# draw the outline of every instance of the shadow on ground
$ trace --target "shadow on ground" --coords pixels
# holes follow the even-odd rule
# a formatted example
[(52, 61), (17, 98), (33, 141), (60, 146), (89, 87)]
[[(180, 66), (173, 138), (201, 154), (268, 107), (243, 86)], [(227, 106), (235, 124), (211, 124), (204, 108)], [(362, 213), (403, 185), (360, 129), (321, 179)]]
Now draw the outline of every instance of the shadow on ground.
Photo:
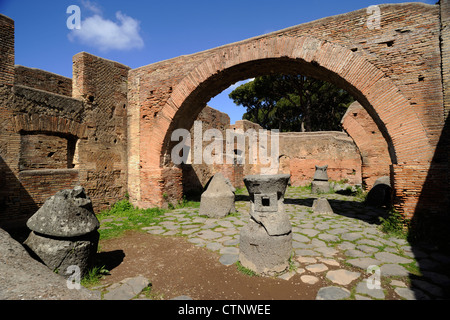
[[(373, 206), (369, 206), (362, 203), (357, 202), (349, 200), (327, 199), (334, 213), (345, 217), (358, 219), (368, 223), (373, 224), (379, 225), (381, 222), (379, 217), (385, 218), (388, 214), (388, 210), (385, 208), (380, 208)], [(313, 203), (316, 198), (285, 198), (285, 204), (297, 205), (309, 207), (313, 207)], [(354, 212), (356, 208), (358, 212)]]
[[(437, 236), (442, 236), (442, 233), (434, 235), (428, 234), (428, 239), (421, 234), (420, 238), (411, 231), (407, 239), (408, 243), (405, 247), (409, 247), (417, 263), (417, 274), (409, 274), (410, 285), (409, 288), (415, 299), (420, 300), (450, 299), (450, 251), (448, 246), (443, 245), (442, 241), (435, 242)], [(372, 206), (362, 203), (349, 200), (327, 199), (335, 214), (347, 217), (361, 220), (370, 224), (381, 225), (380, 217), (385, 218), (389, 217), (389, 209)], [(312, 208), (315, 198), (302, 198), (288, 197), (284, 199), (286, 204), (304, 206)], [(448, 223), (444, 223), (440, 228), (444, 229), (448, 227)], [(443, 219), (434, 221), (435, 228), (439, 229), (436, 225)], [(430, 228), (426, 230), (430, 233)]]
[(102, 252), (98, 252), (95, 257), (95, 260), (94, 265), (99, 266), (104, 266), (105, 270), (111, 271), (122, 263), (125, 257), (125, 254), (123, 250), (112, 250), (114, 251)]

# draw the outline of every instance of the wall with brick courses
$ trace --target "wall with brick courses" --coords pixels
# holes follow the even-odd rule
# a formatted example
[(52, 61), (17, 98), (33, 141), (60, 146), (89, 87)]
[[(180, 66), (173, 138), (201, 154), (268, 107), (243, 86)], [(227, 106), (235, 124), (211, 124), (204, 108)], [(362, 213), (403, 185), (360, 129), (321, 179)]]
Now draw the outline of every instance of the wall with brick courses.
[(390, 175), (390, 170), (391, 160), (388, 149), (388, 145), (374, 121), (357, 100), (348, 109), (341, 122), (343, 128), (354, 141), (361, 154), (362, 167), (361, 170), (363, 186), (369, 191), (378, 177)]
[[(236, 175), (234, 178), (235, 186), (241, 188), (245, 187), (243, 180), (244, 176), (254, 174), (260, 174), (264, 172), (264, 170), (271, 170), (271, 163), (262, 164), (258, 154), (261, 143), (263, 148), (267, 148), (267, 155), (271, 157), (271, 144), (272, 138), (271, 131), (263, 130), (261, 126), (248, 120), (239, 120), (234, 123), (236, 124), (230, 126), (230, 128), (241, 134), (245, 134), (245, 145), (243, 151), (238, 144), (237, 139), (234, 143), (234, 149), (238, 151), (234, 153), (241, 153), (240, 156), (244, 155), (243, 165), (242, 163), (238, 168), (237, 166)], [(251, 141), (247, 134), (253, 130), (256, 134), (256, 141)], [(261, 141), (260, 136), (262, 134), (267, 134), (267, 141), (265, 142)], [(281, 145), (281, 140), (278, 136), (278, 144)], [(254, 157), (257, 159), (252, 159), (249, 157)]]
[(450, 1), (446, 0), (440, 0), (440, 4), (441, 28), (441, 44), (442, 66), (442, 76), (444, 92), (444, 107), (446, 119), (447, 119), (450, 112)]
[(14, 50), (14, 45), (15, 41), (14, 36), (14, 21), (8, 17), (0, 14), (0, 72), (0, 85), (6, 84), (7, 85), (13, 85), (14, 81), (14, 63), (15, 59)]
[(139, 123), (139, 136), (133, 138), (135, 160), (130, 172), (129, 184), (140, 186), (130, 191), (131, 198), (145, 206), (158, 202), (158, 194), (165, 193), (161, 189), (151, 198), (143, 198), (143, 186), (154, 185), (149, 179), (159, 180), (157, 173), (161, 167), (170, 168), (170, 131), (180, 127), (189, 127), (208, 100), (236, 81), (255, 76), (274, 72), (299, 73), (320, 78), (335, 83), (350, 92), (363, 106), (374, 120), (388, 144), (392, 163), (402, 166), (416, 163), (425, 166), (432, 160), (443, 125), (443, 102), (439, 40), (440, 29), (439, 6), (415, 3), (381, 5), (381, 28), (372, 30), (366, 27), (368, 16), (365, 9), (322, 19), (225, 46), (131, 70), (129, 74), (130, 120)]
[(42, 90), (62, 95), (72, 97), (72, 79), (59, 75), (49, 72), (38, 69), (25, 67), (24, 66), (16, 65), (15, 68), (15, 85), (20, 85)]
[(2, 186), (0, 190), (0, 226), (7, 226), (24, 223), (29, 216), (33, 214), (46, 199), (64, 187), (72, 187), (79, 184), (78, 170), (67, 170), (72, 167), (72, 161), (76, 139), (84, 136), (85, 126), (79, 122), (81, 118), (82, 102), (71, 98), (27, 87), (17, 86), (0, 86), (0, 179)]
[[(297, 186), (309, 184), (313, 178), (316, 165), (328, 165), (328, 177), (333, 181), (346, 180), (351, 184), (361, 184), (361, 155), (353, 141), (345, 132), (325, 132), (303, 133), (289, 132), (291, 133), (280, 133), (278, 138), (280, 165), (279, 170), (275, 173), (291, 173), (291, 185)], [(263, 129), (259, 125), (246, 120), (240, 120), (231, 126), (229, 116), (210, 107), (205, 107), (195, 121), (202, 121), (202, 135), (200, 139), (204, 137), (207, 130), (212, 129), (218, 129), (223, 140), (219, 141), (216, 136), (212, 139), (221, 143), (222, 147), (221, 151), (223, 155), (222, 164), (194, 163), (195, 137), (195, 130), (191, 127), (191, 164), (182, 164), (183, 184), (183, 193), (198, 195), (202, 192), (207, 183), (215, 173), (220, 172), (237, 188), (245, 187), (243, 181), (244, 175), (255, 174), (261, 174), (263, 168), (270, 166), (261, 164), (260, 159), (256, 159), (256, 163), (251, 163), (249, 157), (252, 148), (258, 148), (260, 142), (259, 138), (251, 147), (250, 140), (246, 137), (245, 146), (239, 146), (235, 140), (233, 150), (245, 155), (244, 164), (230, 163), (226, 156), (226, 131), (236, 131), (249, 134), (249, 130), (254, 130), (258, 139), (258, 132)], [(202, 154), (205, 150), (209, 145), (208, 154), (214, 142), (206, 139), (202, 144)], [(271, 132), (267, 131), (269, 140), (268, 149), (270, 151)]]
[(11, 120), (13, 116), (13, 111), (5, 107), (7, 99), (11, 94), (11, 88), (4, 86), (0, 88), (0, 185), (0, 224), (9, 221), (17, 219), (25, 219), (20, 210), (21, 200), (28, 200), (23, 193), (23, 187), (18, 181), (18, 168), (20, 153), (20, 135), (14, 129), (14, 124)]
[[(21, 185), (21, 191), (20, 195), (21, 199), (20, 208), (20, 216), (28, 217), (35, 213), (37, 209), (41, 207), (46, 200), (51, 196), (64, 189), (71, 189), (80, 184), (78, 170), (70, 169), (41, 169), (39, 170), (30, 170), (20, 171), (18, 175), (18, 179)], [(17, 219), (12, 219), (13, 223), (17, 221)]]
[(75, 145), (70, 143), (68, 139), (66, 138), (54, 135), (43, 134), (36, 133), (38, 134), (21, 134), (21, 146), (19, 162), (19, 169), (22, 170), (45, 169), (66, 169), (71, 167), (73, 158), (74, 149)]
[[(450, 180), (449, 172), (450, 168), (450, 120), (449, 116), (450, 106), (450, 7), (450, 1), (446, 0), (440, 0), (440, 7), (441, 30), (440, 38), (441, 40), (440, 45), (442, 69), (443, 107), (443, 113), (445, 121), (442, 130), (432, 162), (429, 166), (416, 167), (397, 168), (393, 165), (392, 172), (399, 178), (395, 183), (395, 192), (399, 200), (403, 196), (402, 191), (403, 183), (401, 178), (411, 181), (416, 184), (416, 188), (409, 191), (410, 197), (417, 202), (417, 207), (415, 212), (411, 219), (411, 225), (417, 235), (422, 238), (429, 240), (436, 240), (448, 242), (448, 234), (450, 234), (450, 196), (449, 192)], [(418, 176), (425, 182), (421, 184), (417, 182)], [(401, 204), (395, 203), (395, 207), (401, 207)], [(414, 205), (412, 200), (410, 206)]]
[[(181, 165), (183, 177), (183, 193), (188, 194), (192, 193), (196, 194), (200, 192), (212, 176), (219, 171), (224, 173), (226, 177), (230, 178), (230, 180), (234, 181), (234, 174), (231, 172), (226, 172), (225, 167), (219, 166), (209, 165), (205, 163), (197, 164), (193, 163), (195, 147), (195, 140), (196, 134), (194, 131), (194, 127), (190, 128), (191, 142), (191, 148), (190, 152), (191, 156), (191, 164), (187, 163)], [(230, 119), (228, 115), (212, 108), (207, 105), (198, 116), (196, 121), (202, 121), (202, 136), (197, 138), (203, 139), (204, 132), (210, 129), (216, 129), (220, 131), (224, 139), (226, 136), (226, 131), (230, 126)], [(205, 147), (211, 143), (211, 141), (202, 141), (202, 152)], [(224, 152), (225, 148), (221, 151)]]
[[(441, 43), (442, 65), (442, 77), (444, 93), (444, 108), (445, 124), (442, 133), (440, 143), (443, 155), (442, 156), (449, 166), (446, 171), (447, 175), (447, 185), (450, 185), (450, 0), (440, 0), (441, 10)], [(447, 196), (447, 202), (450, 202), (449, 196)], [(450, 204), (446, 203), (449, 207)]]
[(291, 185), (297, 186), (311, 184), (315, 171), (315, 165), (319, 166), (328, 165), (327, 172), (329, 179), (334, 181), (347, 180), (349, 184), (353, 185), (362, 183), (361, 176), (361, 157), (358, 149), (351, 138), (345, 132), (307, 132), (293, 133), (280, 133), (280, 172), (291, 174)]
[(104, 59), (83, 52), (73, 56), (73, 97), (83, 101), (85, 108), (83, 115), (83, 122), (86, 126), (86, 137), (78, 140), (74, 158), (74, 167), (79, 170), (80, 181), (93, 201), (94, 209), (98, 211), (106, 208), (125, 196), (127, 189), (127, 120), (126, 116), (127, 108), (127, 76), (129, 68), (116, 62)]
[(0, 178), (2, 185), (0, 192), (0, 226), (24, 222), (46, 199), (62, 189), (83, 185), (93, 201), (94, 208), (97, 212), (109, 206), (125, 195), (127, 187), (127, 146), (126, 142), (127, 134), (127, 76), (129, 68), (118, 63), (83, 53), (74, 56), (74, 80), (64, 77), (40, 70), (14, 65), (14, 21), (0, 14), (1, 63), (0, 70)]

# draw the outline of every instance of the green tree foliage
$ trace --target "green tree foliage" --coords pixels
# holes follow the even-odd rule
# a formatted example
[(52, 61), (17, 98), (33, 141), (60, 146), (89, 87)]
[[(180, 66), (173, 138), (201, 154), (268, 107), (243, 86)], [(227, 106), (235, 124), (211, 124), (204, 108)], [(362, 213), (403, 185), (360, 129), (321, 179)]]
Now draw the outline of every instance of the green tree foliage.
[(343, 90), (327, 82), (299, 75), (267, 75), (256, 78), (252, 81), (240, 86), (228, 95), (236, 105), (241, 105), (248, 110), (243, 116), (244, 119), (257, 123), (265, 129), (277, 129), (281, 132), (298, 131), (320, 131), (341, 130), (340, 122), (349, 105), (354, 101), (353, 97)]

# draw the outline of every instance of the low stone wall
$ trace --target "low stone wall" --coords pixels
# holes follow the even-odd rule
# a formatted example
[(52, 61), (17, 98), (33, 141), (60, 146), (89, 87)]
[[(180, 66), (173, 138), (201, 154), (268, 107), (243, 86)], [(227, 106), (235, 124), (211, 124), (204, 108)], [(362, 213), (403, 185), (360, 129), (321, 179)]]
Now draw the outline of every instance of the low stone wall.
[(16, 65), (15, 68), (15, 85), (21, 85), (54, 93), (71, 97), (72, 95), (72, 79), (59, 75), (49, 72), (43, 70)]
[(357, 184), (361, 184), (361, 157), (358, 149), (351, 138), (346, 133), (334, 131), (328, 132), (280, 133), (280, 172), (291, 174), (291, 185), (297, 186), (309, 184), (313, 178), (316, 166), (328, 165), (327, 171), (329, 179), (337, 181), (344, 180), (353, 185)]
[[(279, 153), (280, 165), (278, 173), (291, 173), (291, 185), (298, 186), (307, 184), (311, 182), (314, 174), (316, 165), (328, 165), (328, 173), (330, 180), (340, 181), (344, 180), (353, 185), (362, 183), (361, 170), (361, 155), (353, 140), (344, 132), (292, 132), (279, 134)], [(200, 193), (208, 181), (216, 172), (220, 172), (232, 182), (235, 187), (240, 188), (244, 187), (243, 179), (245, 175), (260, 174), (263, 166), (259, 161), (252, 165), (248, 158), (250, 145), (247, 138), (244, 150), (235, 150), (235, 152), (245, 152), (245, 164), (227, 164), (224, 159), (224, 164), (192, 164), (182, 165), (183, 173), (183, 192), (188, 193)], [(247, 132), (251, 129), (258, 131), (262, 129), (259, 125), (246, 120), (241, 120), (231, 125), (228, 115), (207, 106), (198, 116), (197, 121), (202, 121), (203, 132), (212, 128), (218, 129), (225, 139), (227, 129)], [(193, 138), (194, 132), (191, 128), (191, 147), (194, 146)], [(203, 141), (203, 149), (211, 143), (211, 141)], [(191, 152), (191, 160), (194, 156), (192, 147)], [(223, 153), (226, 154), (225, 143)]]

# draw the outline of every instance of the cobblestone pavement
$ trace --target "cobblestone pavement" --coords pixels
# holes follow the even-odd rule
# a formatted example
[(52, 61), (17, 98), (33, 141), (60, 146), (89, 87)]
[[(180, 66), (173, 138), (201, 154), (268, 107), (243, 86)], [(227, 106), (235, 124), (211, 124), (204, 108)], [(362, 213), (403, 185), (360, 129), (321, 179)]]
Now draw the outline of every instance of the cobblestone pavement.
[[(291, 263), (293, 269), (279, 277), (287, 281), (296, 274), (300, 275), (302, 281), (308, 284), (314, 284), (324, 277), (329, 285), (318, 290), (316, 299), (326, 300), (331, 299), (406, 299), (410, 300), (435, 299), (447, 299), (450, 279), (447, 273), (450, 265), (450, 256), (439, 252), (430, 245), (412, 246), (406, 240), (390, 236), (380, 231), (378, 224), (378, 217), (384, 211), (365, 206), (354, 197), (337, 194), (323, 194), (328, 200), (334, 211), (333, 215), (320, 215), (313, 212), (311, 207), (315, 196), (298, 188), (288, 188), (285, 197), (285, 208), (290, 217), (293, 230), (293, 245), (294, 253)], [(198, 215), (198, 209), (192, 208), (177, 209), (166, 213), (162, 221), (155, 225), (143, 228), (149, 233), (167, 236), (186, 236), (190, 242), (198, 246), (203, 246), (219, 254), (219, 261), (225, 265), (235, 264), (238, 259), (240, 229), (246, 224), (249, 217), (249, 203), (246, 195), (237, 195), (236, 208), (238, 212), (221, 219), (208, 218)]]

